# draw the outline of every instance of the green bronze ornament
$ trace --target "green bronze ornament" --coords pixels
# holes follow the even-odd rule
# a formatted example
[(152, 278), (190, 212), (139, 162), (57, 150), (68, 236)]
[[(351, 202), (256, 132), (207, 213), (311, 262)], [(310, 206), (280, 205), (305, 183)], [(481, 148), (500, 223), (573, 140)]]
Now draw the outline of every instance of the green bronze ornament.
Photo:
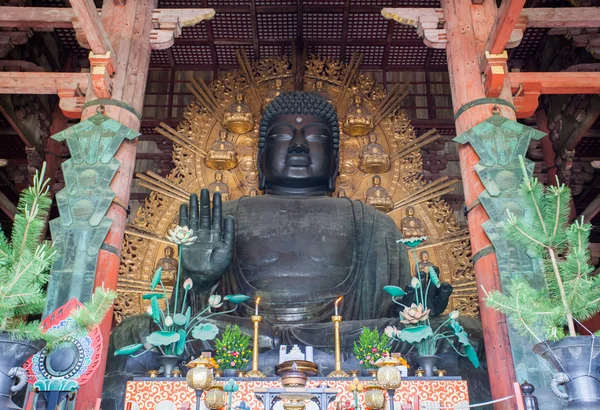
[[(531, 216), (522, 213), (529, 211), (519, 194), (519, 187), (524, 177), (519, 158), (524, 158), (531, 141), (540, 139), (546, 135), (540, 131), (498, 115), (498, 113), (453, 139), (462, 145), (469, 142), (481, 160), (474, 168), (485, 188), (478, 199), (490, 218), (482, 225), (494, 248), (497, 258), (501, 284), (505, 287), (515, 276), (522, 276), (534, 286), (541, 288), (545, 286), (544, 275), (538, 258), (533, 259), (522, 249), (516, 247), (507, 241), (504, 234), (504, 225), (507, 219), (508, 212), (527, 218)], [(527, 380), (543, 389), (541, 386), (549, 385), (552, 375), (539, 361), (533, 352), (531, 341), (520, 335), (509, 326), (509, 335), (515, 370), (518, 381)], [(533, 174), (534, 163), (525, 159), (525, 165), (528, 175)], [(474, 260), (479, 256), (475, 255)]]
[(53, 266), (48, 291), (46, 314), (50, 313), (70, 299), (75, 297), (82, 302), (89, 300), (93, 292), (98, 253), (113, 221), (105, 216), (115, 196), (110, 184), (121, 163), (113, 157), (125, 139), (132, 140), (141, 134), (104, 115), (99, 113), (53, 136), (56, 141), (66, 141), (71, 155), (62, 165), (66, 187), (56, 194), (56, 201), (59, 211), (60, 217), (50, 221), (50, 228), (58, 256)]

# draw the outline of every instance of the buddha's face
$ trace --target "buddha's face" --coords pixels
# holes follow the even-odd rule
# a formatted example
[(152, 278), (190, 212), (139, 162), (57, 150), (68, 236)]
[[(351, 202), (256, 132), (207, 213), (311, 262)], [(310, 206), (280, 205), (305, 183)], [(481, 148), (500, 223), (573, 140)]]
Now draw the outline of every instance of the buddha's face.
[(170, 258), (173, 256), (174, 251), (172, 247), (168, 246), (167, 246), (164, 251), (164, 253), (165, 257)]
[(334, 149), (332, 129), (329, 122), (317, 116), (309, 115), (282, 115), (273, 118), (268, 126), (264, 145), (259, 154), (259, 166), (267, 189), (274, 186), (290, 188), (313, 188), (324, 187), (331, 191), (335, 186), (335, 177), (337, 170), (337, 154)]
[(410, 207), (409, 206), (406, 210), (406, 215), (409, 217), (413, 217), (414, 215), (414, 208)]
[(425, 251), (424, 251), (422, 252), (421, 253), (421, 260), (425, 262), (429, 261), (429, 253)]

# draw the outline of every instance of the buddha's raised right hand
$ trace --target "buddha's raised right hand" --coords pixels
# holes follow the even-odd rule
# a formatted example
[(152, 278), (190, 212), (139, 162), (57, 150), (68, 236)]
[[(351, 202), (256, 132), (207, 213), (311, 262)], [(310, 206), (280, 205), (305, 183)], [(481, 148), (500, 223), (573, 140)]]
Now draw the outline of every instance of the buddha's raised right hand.
[(198, 203), (198, 196), (194, 194), (190, 195), (189, 210), (188, 215), (188, 206), (184, 204), (180, 205), (179, 220), (179, 225), (188, 227), (193, 230), (193, 235), (198, 238), (190, 245), (183, 245), (180, 261), (184, 274), (194, 280), (194, 291), (201, 292), (209, 289), (217, 283), (227, 270), (233, 258), (235, 241), (235, 226), (233, 217), (228, 216), (222, 220), (222, 202), (220, 193), (215, 193), (213, 197), (212, 219), (211, 214), (210, 195), (208, 189), (202, 189), (200, 196), (200, 207)]

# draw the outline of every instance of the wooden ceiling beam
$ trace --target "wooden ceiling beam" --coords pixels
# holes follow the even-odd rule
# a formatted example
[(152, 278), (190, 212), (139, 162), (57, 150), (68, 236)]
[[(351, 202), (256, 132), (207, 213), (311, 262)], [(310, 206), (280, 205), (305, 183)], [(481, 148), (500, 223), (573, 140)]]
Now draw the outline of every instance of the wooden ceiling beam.
[(72, 20), (76, 16), (72, 8), (31, 7), (20, 7), (2, 6), (0, 9), (0, 27), (25, 28), (33, 28), (41, 30), (47, 30), (55, 28), (73, 28)]
[(9, 200), (1, 191), (0, 194), (0, 209), (13, 221), (14, 221), (17, 210), (17, 209), (16, 205)]
[(97, 55), (107, 55), (114, 59), (115, 54), (106, 32), (100, 18), (100, 15), (94, 4), (93, 0), (70, 0), (71, 7), (75, 15), (78, 28), (83, 32), (92, 52)]
[(491, 31), (486, 45), (485, 50), (493, 54), (499, 54), (503, 53), (515, 27), (519, 19), (520, 14), (523, 9), (526, 0), (503, 0), (498, 10), (497, 16)]
[(541, 94), (600, 94), (600, 72), (544, 72), (540, 73), (528, 72), (511, 72), (508, 75), (513, 93), (518, 92), (520, 85), (535, 83), (540, 84), (541, 88)]
[(559, 8), (526, 8), (521, 11), (520, 16), (522, 19), (526, 19), (527, 27), (548, 28), (566, 27), (573, 28), (579, 27), (583, 28), (590, 27), (596, 27), (600, 26), (600, 7), (563, 7)]
[(28, 72), (0, 72), (0, 94), (59, 94), (60, 91), (68, 89), (73, 90), (86, 90), (90, 75), (89, 73), (72, 73)]

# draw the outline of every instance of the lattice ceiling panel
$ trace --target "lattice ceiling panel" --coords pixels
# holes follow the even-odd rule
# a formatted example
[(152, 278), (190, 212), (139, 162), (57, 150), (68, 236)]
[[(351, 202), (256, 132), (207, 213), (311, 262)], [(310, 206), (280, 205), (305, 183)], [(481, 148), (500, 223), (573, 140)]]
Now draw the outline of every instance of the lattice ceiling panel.
[(302, 4), (309, 5), (344, 5), (345, 1), (343, 0), (304, 0)]
[(206, 45), (174, 45), (172, 48), (173, 56), (176, 64), (187, 65), (209, 65), (213, 64), (210, 46)]
[(238, 64), (235, 54), (235, 49), (244, 49), (249, 59), (252, 60), (254, 59), (254, 50), (252, 46), (243, 46), (217, 45), (216, 49), (218, 64), (221, 65), (232, 66)]
[[(208, 0), (208, 5), (211, 6), (249, 6), (249, 0)], [(198, 1), (200, 0), (195, 0)]]
[(394, 24), (393, 29), (392, 40), (404, 40), (408, 39), (413, 40), (419, 39), (416, 28), (415, 27), (399, 24)]
[(438, 8), (441, 7), (440, 1), (438, 0), (399, 0), (398, 3), (397, 7), (434, 7)]
[(56, 28), (55, 32), (65, 48), (72, 50), (78, 55), (84, 57), (88, 56), (89, 50), (82, 48), (76, 40), (75, 31), (74, 29), (60, 28)]
[(341, 46), (333, 45), (316, 45), (312, 44), (308, 46), (308, 55), (317, 55), (323, 57), (331, 57), (335, 59), (339, 59), (341, 54)]
[(169, 59), (167, 50), (153, 50), (151, 54), (150, 60), (150, 64), (153, 65), (159, 65), (161, 66), (170, 65), (170, 61)]
[(447, 57), (445, 49), (432, 49), (431, 51), (431, 55), (430, 66), (446, 66), (447, 64)]
[(245, 39), (252, 38), (252, 25), (251, 18), (249, 13), (217, 13), (212, 21), (214, 38)]
[(385, 39), (386, 37), (389, 20), (387, 20), (379, 13), (350, 13), (348, 23), (348, 39)]
[(426, 46), (405, 46), (391, 45), (388, 60), (388, 66), (403, 66), (416, 67), (414, 66), (422, 67), (425, 65), (427, 57), (428, 49)]
[(207, 39), (207, 28), (206, 24), (201, 23), (190, 27), (183, 27), (182, 32), (182, 38), (189, 39)]
[(257, 17), (259, 39), (278, 39), (283, 40), (296, 38), (297, 32), (297, 13), (274, 14), (268, 13), (270, 14), (258, 14)]
[(364, 54), (363, 63), (361, 64), (368, 66), (381, 66), (383, 63), (383, 58), (385, 46), (373, 46), (351, 45), (351, 44), (347, 46), (346, 53), (346, 60), (349, 60), (352, 54), (356, 52), (362, 53)]
[(255, 0), (255, 4), (258, 6), (267, 5), (265, 6), (274, 5), (283, 5), (294, 6), (298, 3), (297, 2), (296, 0)]
[(389, 7), (393, 6), (393, 0), (351, 0), (351, 6), (353, 5), (368, 6), (374, 6)]
[(259, 47), (261, 58), (268, 57), (274, 57), (272, 56), (279, 57), (286, 56), (286, 57), (290, 55), (291, 46), (289, 44), (284, 46), (272, 45), (262, 45)]
[(321, 39), (338, 40), (342, 38), (343, 24), (343, 13), (305, 13), (303, 16), (303, 21), (304, 39)]
[(513, 52), (511, 57), (517, 59), (523, 59), (535, 53), (542, 39), (545, 35), (548, 29), (544, 28), (527, 28), (524, 34), (523, 40), (522, 40), (520, 45)]

